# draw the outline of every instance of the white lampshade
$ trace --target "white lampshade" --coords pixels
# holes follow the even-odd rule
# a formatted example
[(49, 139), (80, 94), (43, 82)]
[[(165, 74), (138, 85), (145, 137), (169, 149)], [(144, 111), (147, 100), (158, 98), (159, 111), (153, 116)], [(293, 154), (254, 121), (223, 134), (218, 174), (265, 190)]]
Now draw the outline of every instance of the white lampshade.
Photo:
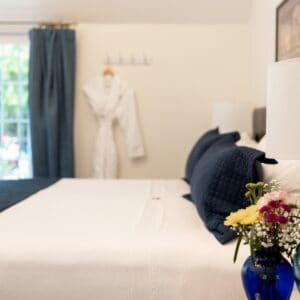
[(250, 136), (252, 133), (252, 118), (253, 106), (250, 104), (245, 102), (223, 101), (218, 101), (213, 104), (213, 109), (212, 126), (215, 127), (219, 126), (220, 132), (224, 133), (225, 132), (237, 131), (242, 132), (247, 132)]
[(271, 64), (269, 68), (268, 78), (267, 99), (267, 154), (277, 159), (282, 159), (295, 160), (300, 159), (300, 59), (292, 59)]

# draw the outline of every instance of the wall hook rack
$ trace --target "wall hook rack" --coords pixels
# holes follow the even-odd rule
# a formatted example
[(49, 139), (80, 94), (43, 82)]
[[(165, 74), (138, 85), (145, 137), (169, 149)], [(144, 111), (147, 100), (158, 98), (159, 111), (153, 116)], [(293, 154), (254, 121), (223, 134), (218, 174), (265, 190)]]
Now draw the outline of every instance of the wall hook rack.
[(115, 65), (120, 66), (150, 66), (152, 63), (152, 58), (151, 58), (145, 54), (140, 55), (136, 55), (134, 54), (123, 56), (122, 54), (116, 55), (118, 56), (113, 56), (108, 53), (107, 53), (105, 58), (103, 62), (105, 64), (103, 65), (111, 66)]

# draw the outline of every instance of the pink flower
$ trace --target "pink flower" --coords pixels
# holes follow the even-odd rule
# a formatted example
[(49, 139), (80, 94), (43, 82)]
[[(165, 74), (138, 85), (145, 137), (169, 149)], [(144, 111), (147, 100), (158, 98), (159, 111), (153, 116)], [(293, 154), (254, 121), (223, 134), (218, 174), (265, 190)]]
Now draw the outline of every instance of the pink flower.
[(269, 205), (270, 202), (274, 204), (272, 205), (275, 205), (274, 202), (281, 201), (281, 203), (285, 204), (289, 204), (288, 203), (289, 194), (287, 192), (283, 191), (277, 191), (273, 192), (267, 193), (265, 195), (258, 200), (257, 204), (259, 208), (260, 209), (265, 206)]
[(267, 213), (265, 217), (266, 222), (271, 223), (277, 223), (284, 224), (284, 225), (288, 223), (289, 221), (287, 217), (273, 213)]
[(273, 210), (271, 209), (273, 208), (268, 205), (264, 206), (258, 210), (260, 211), (259, 212), (262, 214), (271, 210)]
[(268, 194), (265, 194), (264, 196), (260, 198), (257, 202), (258, 208), (260, 209), (267, 206), (270, 200), (268, 196)]
[(265, 217), (266, 222), (271, 223), (277, 223), (278, 219), (278, 215), (277, 215), (273, 213), (267, 213)]
[(279, 200), (271, 200), (268, 205), (269, 206), (276, 209), (280, 207), (282, 203), (282, 201), (281, 200), (277, 201)]
[(281, 203), (280, 205), (280, 209), (281, 208), (286, 212), (291, 212), (291, 208), (286, 204)]
[(288, 222), (288, 218), (287, 218), (283, 216), (277, 216), (277, 222), (283, 224), (287, 224)]

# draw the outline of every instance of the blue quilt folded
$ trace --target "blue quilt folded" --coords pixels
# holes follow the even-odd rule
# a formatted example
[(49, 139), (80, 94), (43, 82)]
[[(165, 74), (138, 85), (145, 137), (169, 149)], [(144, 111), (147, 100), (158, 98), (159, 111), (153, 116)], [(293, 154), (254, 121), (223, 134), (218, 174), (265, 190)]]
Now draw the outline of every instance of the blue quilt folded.
[(0, 212), (1, 212), (10, 207), (24, 200), (35, 193), (55, 183), (59, 179), (53, 178), (35, 178), (37, 179), (15, 180), (0, 180)]
[(191, 179), (193, 172), (194, 169), (197, 163), (200, 158), (211, 145), (216, 141), (217, 141), (220, 135), (219, 132), (219, 128), (215, 128), (206, 132), (205, 134), (200, 137), (200, 138), (193, 147), (188, 157), (186, 165), (185, 176), (185, 180), (189, 183)]
[(218, 128), (211, 130), (207, 132), (202, 136), (200, 138), (193, 147), (189, 155), (187, 160), (185, 174), (185, 178), (184, 180), (189, 183), (190, 183), (193, 173), (198, 161), (213, 144), (225, 138), (229, 138), (234, 140), (234, 142), (238, 141), (240, 138), (240, 134), (237, 132), (231, 132), (223, 134), (220, 134)]
[(226, 139), (221, 142), (214, 144), (199, 161), (194, 171), (191, 182), (192, 200), (196, 206), (199, 214), (206, 226), (215, 236), (218, 241), (223, 244), (228, 242), (236, 237), (236, 233), (224, 225), (225, 218), (232, 212), (245, 207), (250, 204), (244, 195), (246, 191), (245, 185), (249, 182), (256, 182), (262, 180), (261, 164), (258, 162), (277, 163), (273, 160), (269, 160), (265, 158), (265, 153), (255, 149), (244, 147), (237, 147), (231, 139)]

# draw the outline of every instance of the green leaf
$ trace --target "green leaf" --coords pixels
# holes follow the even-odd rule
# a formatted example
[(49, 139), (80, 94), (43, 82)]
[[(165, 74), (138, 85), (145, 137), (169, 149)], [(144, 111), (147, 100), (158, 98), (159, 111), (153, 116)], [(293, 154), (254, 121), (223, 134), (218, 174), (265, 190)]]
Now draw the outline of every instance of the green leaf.
[(234, 255), (233, 262), (235, 263), (237, 259), (238, 254), (241, 242), (243, 238), (243, 236), (244, 235), (240, 234), (237, 241), (235, 250)]

